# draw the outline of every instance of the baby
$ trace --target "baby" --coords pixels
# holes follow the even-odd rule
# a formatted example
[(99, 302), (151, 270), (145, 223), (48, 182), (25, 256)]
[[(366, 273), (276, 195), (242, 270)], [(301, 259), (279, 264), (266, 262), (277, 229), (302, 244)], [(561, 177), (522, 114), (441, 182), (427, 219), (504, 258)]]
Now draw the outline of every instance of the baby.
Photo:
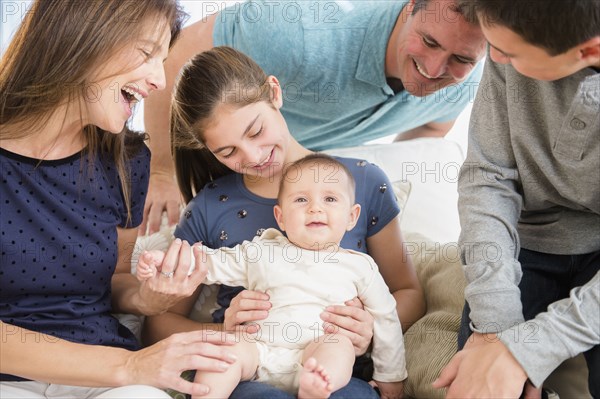
[[(254, 380), (266, 382), (304, 398), (326, 398), (349, 382), (355, 358), (353, 345), (345, 335), (324, 333), (319, 316), (327, 305), (340, 304), (357, 296), (374, 318), (374, 331), (372, 355), (374, 366), (373, 378), (384, 398), (401, 398), (406, 375), (402, 331), (396, 310), (396, 303), (372, 259), (368, 255), (338, 247), (344, 234), (355, 226), (360, 213), (360, 205), (354, 203), (355, 182), (345, 166), (333, 158), (322, 154), (312, 154), (297, 161), (285, 169), (274, 214), (279, 227), (287, 236), (275, 229), (268, 229), (259, 237), (231, 248), (210, 249), (202, 246), (202, 260), (209, 268), (205, 284), (223, 284), (268, 292), (272, 305), (268, 318), (259, 322), (260, 330), (255, 334), (242, 336), (234, 348), (238, 361), (224, 373), (197, 373), (195, 380), (211, 387), (210, 397), (228, 397), (240, 381)], [(141, 255), (137, 270), (138, 278), (143, 279), (153, 276), (164, 257), (162, 251), (150, 251)]]

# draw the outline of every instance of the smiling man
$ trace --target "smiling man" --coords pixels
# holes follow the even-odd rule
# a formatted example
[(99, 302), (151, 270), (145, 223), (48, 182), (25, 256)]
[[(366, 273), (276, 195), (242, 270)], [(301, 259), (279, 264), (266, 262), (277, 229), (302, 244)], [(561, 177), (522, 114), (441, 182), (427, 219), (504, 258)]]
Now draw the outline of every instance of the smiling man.
[(594, 398), (600, 397), (600, 188), (600, 2), (587, 0), (464, 0), (469, 2), (481, 22), (482, 30), (490, 45), (489, 56), (471, 116), (468, 154), (459, 178), (459, 210), (462, 228), (460, 241), (467, 282), (460, 346), (464, 346), (442, 373), (435, 387), (448, 387), (448, 398), (519, 397), (525, 387), (525, 398), (540, 397), (542, 382), (565, 359), (584, 353), (589, 369), (589, 390)]
[(477, 64), (485, 54), (485, 40), (478, 25), (474, 21), (468, 22), (454, 0), (353, 1), (285, 1), (260, 0), (237, 4), (187, 27), (167, 62), (167, 89), (162, 97), (151, 99), (145, 104), (145, 126), (152, 138), (153, 160), (151, 186), (147, 207), (154, 207), (152, 220), (158, 221), (166, 191), (161, 189), (155, 198), (155, 184), (172, 185), (172, 171), (168, 140), (168, 109), (170, 88), (182, 65), (195, 54), (218, 45), (231, 46), (249, 55), (270, 75), (276, 75), (281, 82), (285, 103), (282, 112), (295, 138), (306, 147), (314, 150), (357, 145), (385, 136), (399, 135), (399, 139), (429, 136), (444, 136), (467, 104), (474, 99), (481, 72)]

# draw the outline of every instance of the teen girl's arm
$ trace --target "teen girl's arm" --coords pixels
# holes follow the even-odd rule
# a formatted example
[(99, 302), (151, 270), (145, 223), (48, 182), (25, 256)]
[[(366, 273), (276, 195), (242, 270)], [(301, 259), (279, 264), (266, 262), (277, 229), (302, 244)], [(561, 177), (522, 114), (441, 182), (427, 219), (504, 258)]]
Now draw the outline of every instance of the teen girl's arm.
[(144, 344), (153, 344), (176, 333), (193, 331), (208, 330), (220, 331), (224, 330), (222, 324), (214, 323), (201, 323), (188, 318), (194, 304), (197, 301), (202, 285), (192, 295), (182, 300), (163, 314), (147, 317), (146, 318), (143, 326), (142, 337)]
[(59, 384), (93, 387), (114, 387), (139, 384), (172, 389), (192, 394), (201, 395), (207, 392), (205, 386), (188, 382), (180, 378), (181, 372), (192, 369), (217, 372), (225, 370), (236, 359), (227, 351), (226, 346), (234, 343), (233, 337), (217, 332), (198, 331), (175, 335), (153, 346), (134, 352), (119, 348), (74, 343), (51, 336), (17, 327), (0, 321), (0, 328), (2, 337), (0, 355), (0, 372), (38, 381)]
[(206, 268), (199, 263), (192, 273), (188, 276), (191, 260), (189, 244), (176, 239), (167, 250), (161, 271), (167, 274), (174, 273), (170, 278), (158, 272), (151, 278), (140, 283), (131, 272), (131, 259), (137, 236), (137, 228), (122, 229), (118, 228), (118, 257), (116, 269), (112, 279), (112, 301), (113, 311), (119, 313), (127, 313), (147, 315), (154, 315), (166, 312), (169, 308), (181, 300), (193, 294), (206, 276)]
[(375, 261), (386, 283), (397, 302), (397, 310), (404, 332), (421, 317), (425, 314), (426, 306), (424, 296), (411, 259), (407, 254), (400, 227), (400, 220), (396, 217), (389, 222), (382, 230), (367, 239), (367, 246), (369, 250), (369, 254)]

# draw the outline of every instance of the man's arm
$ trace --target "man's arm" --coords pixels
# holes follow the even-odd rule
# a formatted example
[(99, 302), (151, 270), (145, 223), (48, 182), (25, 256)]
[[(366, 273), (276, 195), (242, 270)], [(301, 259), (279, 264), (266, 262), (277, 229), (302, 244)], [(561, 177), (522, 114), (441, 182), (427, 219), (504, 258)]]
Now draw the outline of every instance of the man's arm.
[(395, 142), (407, 140), (424, 137), (444, 137), (450, 130), (453, 126), (456, 120), (452, 120), (447, 122), (430, 122), (426, 124), (409, 130), (398, 134), (394, 140)]
[(217, 13), (199, 21), (185, 28), (179, 39), (173, 47), (165, 64), (166, 84), (165, 90), (155, 93), (150, 97), (144, 100), (144, 118), (145, 130), (150, 135), (149, 146), (152, 152), (150, 183), (144, 210), (144, 220), (140, 228), (140, 234), (151, 233), (159, 230), (163, 210), (167, 211), (169, 225), (175, 224), (179, 218), (179, 210), (181, 203), (181, 196), (174, 177), (175, 173), (171, 152), (170, 132), (169, 131), (170, 103), (176, 79), (183, 65), (196, 54), (209, 49), (213, 47), (212, 33)]
[(467, 158), (461, 168), (458, 184), (459, 198), (458, 205), (461, 228), (459, 242), (466, 280), (465, 297), (471, 308), (470, 318), (475, 331), (491, 333), (503, 331), (523, 321), (521, 298), (518, 286), (522, 275), (520, 264), (517, 259), (520, 247), (517, 225), (521, 212), (523, 200), (520, 190), (521, 183), (511, 140), (508, 106), (504, 67), (487, 59), (480, 87), (494, 87), (498, 95), (491, 101), (483, 90), (478, 92), (471, 115)]
[(500, 339), (527, 373), (529, 378), (535, 386), (540, 386), (553, 370), (564, 361), (588, 350), (595, 346), (600, 345), (600, 271), (591, 280), (581, 287), (574, 288), (570, 293), (569, 297), (551, 304), (546, 312), (540, 314), (532, 320), (522, 323), (516, 327), (502, 333)]
[(539, 387), (552, 371), (565, 360), (600, 344), (600, 271), (587, 284), (572, 290), (569, 297), (551, 304), (546, 312), (541, 313), (533, 319), (501, 333), (499, 339), (494, 335), (478, 337), (479, 342), (469, 342), (465, 348), (454, 356), (450, 362), (442, 371), (439, 378), (432, 384), (436, 388), (448, 387), (447, 397), (467, 398), (472, 397), (515, 397), (520, 394), (527, 377), (534, 385)]

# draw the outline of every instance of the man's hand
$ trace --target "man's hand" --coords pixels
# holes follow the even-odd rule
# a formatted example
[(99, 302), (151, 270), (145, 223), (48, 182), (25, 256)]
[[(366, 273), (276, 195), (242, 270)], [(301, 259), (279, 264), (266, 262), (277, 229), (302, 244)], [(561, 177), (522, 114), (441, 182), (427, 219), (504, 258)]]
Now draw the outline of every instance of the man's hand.
[(527, 374), (508, 349), (494, 334), (485, 334), (473, 333), (463, 350), (458, 352), (442, 371), (439, 377), (433, 384), (433, 388), (447, 388), (447, 398), (519, 398), (527, 380)]
[(166, 173), (157, 171), (150, 174), (148, 193), (145, 204), (143, 220), (139, 230), (139, 235), (151, 234), (160, 230), (163, 211), (167, 212), (168, 223), (170, 227), (178, 222), (182, 203), (181, 199), (181, 195), (173, 176)]

